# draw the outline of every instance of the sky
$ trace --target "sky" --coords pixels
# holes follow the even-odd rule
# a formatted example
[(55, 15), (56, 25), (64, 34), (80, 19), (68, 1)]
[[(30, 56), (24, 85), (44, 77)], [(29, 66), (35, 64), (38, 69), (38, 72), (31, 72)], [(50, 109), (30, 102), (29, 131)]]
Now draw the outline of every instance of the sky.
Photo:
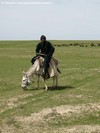
[(38, 40), (42, 34), (46, 36), (48, 40), (100, 40), (100, 0), (0, 0), (0, 40)]

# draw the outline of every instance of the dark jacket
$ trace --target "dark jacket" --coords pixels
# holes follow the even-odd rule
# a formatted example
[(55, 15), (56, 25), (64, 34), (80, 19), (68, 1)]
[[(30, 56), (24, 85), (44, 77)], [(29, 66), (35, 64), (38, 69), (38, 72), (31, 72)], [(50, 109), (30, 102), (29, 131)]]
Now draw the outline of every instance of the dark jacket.
[(36, 53), (41, 53), (46, 55), (50, 57), (52, 57), (53, 53), (54, 53), (55, 49), (52, 44), (48, 41), (43, 42), (45, 43), (40, 42), (37, 46), (36, 49)]

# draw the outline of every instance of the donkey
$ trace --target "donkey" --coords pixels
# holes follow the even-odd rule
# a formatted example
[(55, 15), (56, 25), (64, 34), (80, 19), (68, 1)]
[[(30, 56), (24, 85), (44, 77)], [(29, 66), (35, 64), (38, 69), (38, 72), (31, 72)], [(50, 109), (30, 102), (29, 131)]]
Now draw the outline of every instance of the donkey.
[(48, 90), (48, 87), (45, 81), (46, 80), (50, 78), (53, 78), (53, 88), (55, 84), (55, 86), (58, 86), (58, 71), (60, 74), (60, 70), (58, 68), (58, 60), (53, 57), (52, 56), (51, 60), (49, 64), (49, 68), (48, 70), (49, 76), (47, 73), (45, 77), (42, 75), (44, 69), (43, 66), (44, 58), (40, 56), (38, 56), (34, 63), (29, 69), (27, 72), (23, 72), (23, 74), (21, 86), (23, 89), (26, 89), (27, 87), (30, 83), (30, 78), (35, 75), (37, 76), (37, 86), (38, 90), (40, 86), (39, 87), (40, 77), (42, 77), (42, 80), (44, 84), (45, 88), (45, 90)]

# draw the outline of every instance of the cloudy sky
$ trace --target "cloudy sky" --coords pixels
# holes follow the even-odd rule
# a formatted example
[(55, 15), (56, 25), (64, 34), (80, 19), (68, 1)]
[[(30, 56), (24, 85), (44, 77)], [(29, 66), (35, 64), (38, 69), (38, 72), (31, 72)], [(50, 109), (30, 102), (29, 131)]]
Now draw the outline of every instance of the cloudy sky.
[(38, 40), (42, 34), (46, 35), (48, 40), (96, 40), (100, 40), (100, 0), (0, 0), (0, 40)]

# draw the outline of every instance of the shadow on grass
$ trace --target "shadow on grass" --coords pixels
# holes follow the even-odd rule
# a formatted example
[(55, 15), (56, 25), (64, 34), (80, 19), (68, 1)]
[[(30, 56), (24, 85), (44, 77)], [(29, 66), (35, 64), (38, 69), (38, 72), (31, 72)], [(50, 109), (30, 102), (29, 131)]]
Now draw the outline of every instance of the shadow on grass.
[[(74, 89), (74, 87), (70, 86), (59, 86), (51, 87), (52, 86), (48, 87), (48, 91), (61, 90), (66, 90), (64, 89), (69, 90)], [(32, 91), (45, 90), (45, 88), (43, 87), (39, 88), (41, 89), (33, 88), (25, 88), (22, 90), (28, 91)]]
[(74, 89), (74, 87), (70, 86), (57, 86), (55, 87), (48, 87), (48, 90), (54, 91), (55, 90), (61, 90), (68, 89), (66, 90)]

